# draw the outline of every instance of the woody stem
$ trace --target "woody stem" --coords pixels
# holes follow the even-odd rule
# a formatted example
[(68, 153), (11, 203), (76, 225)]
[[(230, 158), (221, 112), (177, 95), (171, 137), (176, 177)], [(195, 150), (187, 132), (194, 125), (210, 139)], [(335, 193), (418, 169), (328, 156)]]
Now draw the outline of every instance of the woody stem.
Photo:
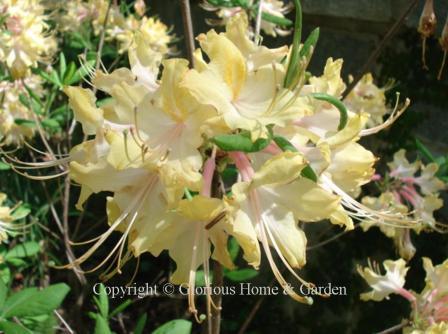
[(193, 53), (195, 48), (194, 41), (194, 37), (192, 20), (190, 6), (190, 0), (181, 0), (181, 10), (182, 14), (183, 24), (187, 54), (187, 58), (189, 61), (190, 67), (194, 67), (194, 62)]

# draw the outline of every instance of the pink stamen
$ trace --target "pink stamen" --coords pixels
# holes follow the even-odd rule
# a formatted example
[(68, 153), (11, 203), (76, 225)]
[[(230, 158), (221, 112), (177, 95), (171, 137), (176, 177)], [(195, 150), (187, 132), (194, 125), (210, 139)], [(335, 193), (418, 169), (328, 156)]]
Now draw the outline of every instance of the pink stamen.
[(382, 179), (382, 176), (379, 174), (375, 174), (371, 177), (371, 181), (378, 181)]
[(399, 288), (397, 291), (397, 293), (401, 295), (403, 297), (407, 299), (407, 300), (415, 305), (416, 301), (416, 299), (414, 295), (410, 292), (407, 290), (403, 288)]
[(208, 197), (212, 196), (211, 195), (211, 190), (213, 177), (216, 166), (215, 157), (216, 159), (216, 148), (214, 148), (212, 152), (212, 155), (206, 161), (204, 165), (203, 174), (203, 186), (201, 191), (201, 195)]
[(414, 207), (416, 207), (417, 203), (415, 198), (410, 194), (403, 189), (398, 193), (400, 193), (402, 197), (410, 203)]
[(254, 175), (254, 171), (250, 162), (247, 156), (242, 152), (237, 151), (239, 152), (230, 152), (229, 154), (230, 158), (234, 161), (236, 166), (240, 173), (242, 177), (243, 181), (250, 181)]
[(280, 148), (275, 144), (274, 143), (270, 143), (263, 151), (265, 153), (271, 154), (274, 155), (278, 154), (282, 152)]
[(403, 177), (399, 179), (403, 182), (411, 185), (415, 183), (416, 181), (417, 180), (413, 177)]
[(392, 190), (392, 194), (393, 194), (395, 198), (398, 203), (402, 204), (402, 200), (399, 193), (398, 192), (394, 190), (393, 192)]

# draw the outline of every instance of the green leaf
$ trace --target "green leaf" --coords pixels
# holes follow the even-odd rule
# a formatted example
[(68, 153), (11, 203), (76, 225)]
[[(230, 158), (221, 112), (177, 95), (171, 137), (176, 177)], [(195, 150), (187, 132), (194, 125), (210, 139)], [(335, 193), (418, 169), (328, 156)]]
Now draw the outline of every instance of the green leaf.
[[(9, 267), (6, 263), (0, 263), (0, 280), (2, 280), (4, 282), (9, 283), (11, 280), (11, 271)], [(1, 311), (0, 313), (1, 315)]]
[(9, 170), (11, 169), (10, 165), (5, 163), (1, 161), (0, 162), (0, 171)]
[(286, 75), (284, 81), (284, 87), (289, 89), (293, 89), (297, 83), (297, 76), (300, 71), (299, 66), (300, 57), (299, 59), (299, 51), (301, 39), (302, 29), (302, 12), (301, 7), (300, 0), (293, 0), (295, 5), (295, 10), (296, 14), (295, 19), (295, 23), (293, 41), (292, 48), (288, 64), (287, 69)]
[(229, 238), (229, 242), (228, 247), (230, 256), (233, 262), (234, 261), (235, 261), (238, 255), (240, 248), (240, 247), (237, 241), (234, 237)]
[(6, 334), (32, 334), (34, 333), (30, 330), (20, 325), (13, 322), (7, 321), (1, 321), (0, 324), (0, 330), (1, 330)]
[(46, 128), (47, 128), (51, 130), (56, 130), (60, 129), (60, 126), (58, 122), (54, 119), (43, 119), (41, 123), (45, 129)]
[(23, 204), (13, 211), (12, 216), (14, 219), (15, 220), (23, 219), (24, 218), (28, 215), (30, 214), (31, 210), (27, 204)]
[(74, 62), (70, 62), (70, 63), (67, 70), (64, 75), (63, 80), (64, 85), (68, 85), (69, 83), (76, 71), (76, 66)]
[[(195, 281), (195, 285), (198, 286), (206, 286), (205, 278), (205, 274), (203, 270), (199, 270), (196, 272)], [(210, 272), (209, 276), (210, 280), (210, 283), (214, 282), (213, 281), (213, 272)]]
[(28, 262), (22, 259), (18, 258), (11, 258), (7, 260), (7, 263), (15, 267), (26, 267), (28, 263)]
[(6, 299), (7, 293), (8, 288), (7, 287), (5, 283), (0, 278), (0, 310), (1, 310), (3, 306)]
[(301, 176), (302, 176), (311, 180), (315, 182), (319, 181), (318, 180), (318, 176), (317, 175), (310, 165), (307, 165), (307, 166), (303, 168), (301, 172)]
[(13, 120), (16, 125), (30, 127), (30, 128), (34, 128), (36, 124), (35, 123), (33, 120), (30, 120), (17, 118)]
[(42, 102), (39, 96), (35, 94), (33, 90), (31, 89), (26, 85), (25, 84), (25, 88), (30, 96), (31, 96), (32, 100), (34, 101), (41, 107), (43, 106)]
[(300, 50), (300, 58), (304, 57), (308, 58), (310, 56), (311, 48), (312, 46), (314, 50), (319, 38), (320, 30), (319, 28), (315, 28), (310, 34), (306, 40), (305, 41), (301, 49)]
[(59, 76), (60, 78), (64, 78), (67, 68), (65, 55), (64, 54), (63, 52), (60, 53), (59, 66)]
[(225, 151), (240, 151), (249, 153), (252, 152), (258, 152), (262, 150), (268, 146), (271, 140), (270, 138), (259, 138), (254, 142), (250, 139), (250, 135), (243, 133), (242, 134), (220, 135), (214, 137), (210, 140), (214, 143), (221, 149)]
[(84, 66), (80, 67), (75, 73), (70, 80), (67, 80), (67, 85), (72, 85), (78, 82), (86, 76), (89, 72), (89, 67), (90, 69), (94, 68), (95, 62), (95, 60), (89, 60), (85, 62)]
[(9, 251), (7, 253), (5, 256), (5, 260), (8, 260), (12, 258), (20, 258), (29, 257), (39, 253), (40, 249), (41, 249), (39, 244), (38, 243), (33, 241), (29, 241), (21, 244), (19, 244)]
[(104, 285), (100, 282), (98, 299), (96, 301), (97, 306), (100, 313), (103, 318), (108, 318), (109, 310), (109, 303), (107, 294)]
[(3, 309), (3, 317), (7, 318), (12, 317), (16, 317), (35, 316), (49, 313), (58, 308), (69, 291), (70, 290), (69, 286), (64, 283), (60, 283), (58, 284), (52, 285), (40, 291), (35, 288), (28, 288), (17, 293), (8, 298)]
[(143, 334), (143, 331), (147, 321), (147, 314), (145, 313), (138, 318), (136, 326), (133, 332), (135, 334)]
[(110, 329), (107, 320), (99, 315), (96, 315), (96, 320), (95, 325), (94, 334), (112, 334), (111, 330)]
[(288, 27), (293, 25), (293, 22), (290, 20), (286, 18), (270, 14), (266, 12), (262, 12), (262, 19), (264, 20), (281, 26)]
[(132, 300), (131, 299), (127, 299), (113, 310), (108, 316), (108, 318), (110, 318), (124, 311), (128, 306), (132, 304)]
[(152, 334), (190, 334), (191, 332), (192, 327), (192, 323), (189, 321), (182, 319), (177, 319), (168, 322), (156, 329)]
[(422, 155), (424, 158), (431, 162), (435, 162), (435, 159), (431, 152), (429, 150), (419, 139), (415, 138), (415, 143), (418, 150)]
[(49, 73), (48, 73), (43, 70), (39, 68), (34, 68), (32, 71), (36, 74), (38, 75), (48, 82), (52, 83), (58, 87), (58, 88), (62, 88), (62, 85), (56, 72), (53, 70)]
[(257, 276), (259, 273), (258, 271), (250, 268), (243, 268), (245, 269), (240, 269), (236, 270), (228, 271), (225, 273), (225, 277), (226, 277), (232, 281), (237, 282), (241, 282), (249, 280)]
[(315, 93), (311, 94), (312, 97), (318, 100), (327, 102), (331, 104), (336, 107), (339, 111), (340, 115), (340, 119), (339, 123), (338, 128), (339, 131), (345, 128), (346, 125), (348, 120), (348, 113), (346, 108), (344, 104), (338, 99), (333, 96), (323, 93)]

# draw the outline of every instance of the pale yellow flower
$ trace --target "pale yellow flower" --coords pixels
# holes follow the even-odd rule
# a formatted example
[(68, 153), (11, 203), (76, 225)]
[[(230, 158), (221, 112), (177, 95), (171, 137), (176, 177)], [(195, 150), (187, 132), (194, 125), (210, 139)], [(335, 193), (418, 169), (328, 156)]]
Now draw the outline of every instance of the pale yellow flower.
[(405, 283), (405, 277), (409, 268), (406, 266), (406, 262), (402, 259), (394, 261), (390, 260), (383, 261), (383, 265), (386, 271), (385, 275), (381, 275), (378, 268), (367, 267), (365, 268), (358, 267), (358, 272), (369, 285), (372, 289), (372, 291), (361, 294), (361, 299), (365, 301), (367, 300), (380, 301), (384, 299), (388, 299), (390, 294), (405, 294), (403, 287)]
[(19, 145), (23, 142), (23, 140), (31, 138), (34, 134), (34, 128), (35, 127), (15, 122), (19, 120), (34, 121), (33, 112), (20, 101), (21, 94), (25, 99), (32, 100), (25, 87), (27, 87), (34, 92), (37, 96), (41, 96), (43, 94), (43, 90), (41, 86), (41, 79), (37, 76), (33, 75), (24, 79), (12, 82), (4, 81), (0, 84), (0, 99), (2, 102), (0, 105), (0, 141), (8, 145), (12, 144)]
[(365, 112), (370, 116), (367, 122), (367, 127), (371, 127), (379, 125), (383, 122), (383, 117), (388, 111), (386, 104), (385, 90), (384, 88), (380, 88), (374, 84), (372, 73), (366, 73), (361, 79), (355, 87), (344, 100), (344, 102), (349, 109), (354, 112)]
[(4, 0), (0, 6), (0, 13), (6, 13), (5, 29), (0, 32), (0, 61), (5, 62), (13, 77), (16, 78), (23, 78), (29, 74), (29, 68), (37, 66), (37, 63), (49, 59), (56, 49), (56, 39), (48, 33), (48, 24), (45, 22), (47, 18), (44, 14), (44, 9), (39, 0)]

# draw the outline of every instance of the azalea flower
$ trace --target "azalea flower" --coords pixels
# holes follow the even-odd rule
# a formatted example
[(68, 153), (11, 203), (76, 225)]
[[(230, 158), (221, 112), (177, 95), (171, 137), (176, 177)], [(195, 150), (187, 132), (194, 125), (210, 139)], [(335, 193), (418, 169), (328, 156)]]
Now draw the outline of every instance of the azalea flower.
[(409, 268), (406, 266), (406, 262), (402, 259), (394, 261), (390, 260), (383, 261), (383, 265), (386, 271), (387, 272), (383, 275), (379, 272), (379, 268), (373, 264), (366, 268), (358, 267), (358, 272), (369, 285), (372, 289), (372, 291), (361, 294), (361, 299), (365, 301), (369, 300), (380, 301), (384, 299), (388, 299), (390, 294), (398, 294), (411, 301), (415, 301), (415, 297), (410, 292), (403, 288), (406, 274)]
[(34, 122), (33, 111), (31, 110), (20, 101), (20, 96), (31, 99), (27, 90), (27, 88), (33, 91), (36, 96), (41, 96), (43, 93), (43, 89), (41, 86), (41, 79), (37, 76), (33, 75), (21, 80), (16, 80), (12, 82), (4, 81), (0, 83), (0, 99), (2, 103), (0, 106), (0, 142), (7, 145), (13, 144), (20, 145), (24, 140), (32, 137), (35, 131), (33, 127), (29, 126), (26, 122)]
[[(266, 34), (274, 37), (279, 36), (287, 36), (291, 31), (286, 29), (279, 24), (279, 20), (285, 20), (285, 15), (290, 12), (292, 8), (292, 5), (279, 0), (263, 0), (258, 2), (258, 5), (254, 5), (252, 0), (249, 1), (245, 7), (237, 6), (219, 6), (219, 4), (214, 1), (208, 1), (206, 0), (202, 3), (202, 7), (206, 10), (215, 12), (219, 19), (208, 19), (207, 22), (212, 25), (225, 25), (234, 17), (246, 12), (250, 15), (252, 13), (256, 13), (254, 19), (259, 21), (259, 26)], [(268, 15), (273, 17), (277, 20), (269, 20), (266, 16)]]
[(44, 8), (38, 0), (4, 0), (0, 6), (0, 15), (6, 16), (5, 23), (6, 27), (0, 34), (0, 61), (4, 62), (15, 79), (22, 78), (28, 75), (31, 67), (37, 66), (38, 62), (49, 60), (56, 49), (56, 40), (48, 31), (47, 18), (44, 14)]
[[(122, 234), (105, 258), (92, 271), (112, 262), (103, 274), (106, 279), (120, 271), (126, 262), (147, 252), (157, 256), (165, 249), (176, 264), (176, 270), (170, 278), (175, 284), (188, 284), (190, 311), (197, 315), (193, 291), (196, 272), (201, 266), (209, 286), (209, 259), (213, 258), (227, 268), (233, 268), (227, 249), (227, 238), (233, 236), (244, 250), (244, 258), (252, 267), (259, 268), (263, 251), (278, 282), (296, 301), (312, 304), (310, 296), (301, 296), (292, 290), (274, 259), (273, 250), (287, 270), (299, 281), (311, 287), (296, 271), (306, 264), (306, 235), (300, 225), (327, 219), (349, 230), (354, 228), (353, 218), (368, 219), (382, 224), (391, 221), (395, 227), (411, 223), (406, 215), (371, 209), (356, 200), (361, 186), (372, 180), (375, 157), (358, 143), (369, 114), (346, 111), (340, 100), (345, 84), (340, 76), (342, 61), (329, 59), (322, 76), (308, 78), (304, 72), (309, 59), (305, 57), (299, 61), (305, 67), (291, 79), (290, 60), (296, 49), (289, 51), (287, 47), (269, 49), (252, 41), (248, 32), (248, 19), (245, 14), (230, 18), (225, 32), (219, 34), (213, 30), (198, 37), (201, 48), (195, 51), (193, 69), (184, 58), (159, 61), (142, 32), (136, 33), (128, 51), (130, 68), (118, 68), (111, 73), (90, 69), (88, 82), (93, 88), (64, 87), (75, 118), (81, 125), (87, 138), (72, 149), (68, 157), (33, 163), (14, 161), (15, 168), (59, 167), (63, 171), (54, 176), (69, 174), (70, 179), (81, 186), (77, 207), (80, 211), (91, 194), (108, 191), (107, 210), (109, 226), (105, 232), (86, 243), (91, 243), (89, 250), (65, 268), (83, 264), (116, 230)], [(230, 192), (212, 190), (212, 184), (220, 183), (220, 169), (234, 164), (238, 171), (238, 180), (221, 186), (231, 188)], [(121, 15), (113, 10), (110, 29), (120, 27)], [(108, 98), (99, 105), (95, 94), (98, 90)], [(97, 19), (100, 23), (105, 13), (99, 2)], [(208, 315), (213, 304), (209, 294), (207, 300)], [(418, 181), (430, 188), (427, 178), (423, 177)]]
[(403, 287), (405, 283), (405, 276), (409, 268), (405, 266), (405, 262), (402, 258), (396, 261), (387, 260), (383, 263), (386, 270), (386, 275), (377, 274), (376, 269), (368, 268), (357, 268), (360, 274), (374, 290), (368, 293), (361, 294), (361, 299), (366, 301), (369, 300), (380, 301), (392, 294), (396, 294), (400, 295), (409, 301), (412, 310), (408, 321), (408, 325), (403, 329), (403, 333), (421, 334), (425, 333), (437, 334), (446, 332), (448, 320), (448, 259), (441, 264), (434, 266), (429, 258), (423, 257), (423, 264), (426, 274), (424, 289), (419, 293), (407, 290)]
[[(368, 196), (363, 198), (362, 202), (370, 208), (388, 210), (392, 212), (411, 213), (420, 224), (413, 226), (409, 226), (405, 229), (392, 226), (392, 222), (388, 222), (379, 228), (384, 234), (394, 240), (400, 255), (402, 257), (408, 260), (412, 258), (415, 252), (415, 248), (412, 244), (410, 233), (410, 228), (419, 233), (423, 230), (433, 230), (440, 231), (443, 226), (434, 219), (433, 212), (443, 207), (443, 201), (439, 196), (439, 192), (445, 188), (445, 185), (436, 175), (439, 166), (435, 163), (431, 163), (425, 166), (418, 160), (411, 163), (407, 160), (405, 150), (400, 150), (394, 154), (394, 160), (388, 164), (389, 170), (382, 183), (382, 177), (378, 175), (377, 178), (385, 189), (379, 197), (372, 197)], [(364, 230), (368, 230), (370, 227), (378, 224), (366, 218), (362, 224)]]
[(348, 109), (354, 112), (364, 112), (369, 114), (369, 118), (366, 125), (368, 127), (372, 127), (383, 123), (383, 116), (388, 113), (388, 109), (386, 105), (385, 88), (380, 88), (374, 84), (372, 73), (366, 73), (361, 79), (351, 92), (344, 100), (344, 102)]

